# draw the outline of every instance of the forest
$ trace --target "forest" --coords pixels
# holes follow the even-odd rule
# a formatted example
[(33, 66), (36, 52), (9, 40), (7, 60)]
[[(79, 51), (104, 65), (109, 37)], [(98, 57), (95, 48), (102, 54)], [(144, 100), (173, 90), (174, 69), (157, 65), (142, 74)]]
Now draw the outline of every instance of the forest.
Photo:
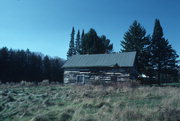
[(60, 58), (52, 58), (48, 56), (44, 56), (43, 54), (31, 52), (27, 49), (26, 51), (22, 50), (17, 50), (9, 49), (5, 47), (4, 46), (1, 50), (0, 48), (0, 79), (2, 83), (11, 82), (17, 82), (24, 81), (33, 82), (37, 83), (42, 81), (43, 80), (47, 79), (50, 81), (58, 81), (62, 83), (63, 71), (60, 67), (64, 64), (64, 60)]

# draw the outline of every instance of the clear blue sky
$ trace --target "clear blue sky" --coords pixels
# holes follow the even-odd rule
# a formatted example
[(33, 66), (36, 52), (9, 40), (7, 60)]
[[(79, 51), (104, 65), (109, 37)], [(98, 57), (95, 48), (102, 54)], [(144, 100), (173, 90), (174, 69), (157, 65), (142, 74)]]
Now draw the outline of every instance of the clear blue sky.
[(86, 33), (90, 28), (94, 28), (97, 32), (100, 35), (104, 34), (109, 38), (114, 45), (114, 51), (119, 51), (121, 47), (119, 41), (123, 39), (123, 35), (128, 29), (134, 20), (138, 20), (146, 29), (148, 34), (152, 34), (154, 23), (155, 18), (159, 18), (163, 27), (165, 36), (180, 55), (180, 0), (0, 0), (0, 47), (5, 46), (9, 48), (20, 49), (25, 49), (29, 48), (31, 51), (40, 52), (44, 54), (47, 54), (53, 57), (58, 56), (65, 59), (68, 48), (70, 38), (70, 34), (73, 26), (75, 27), (76, 33), (78, 29), (82, 30), (84, 28)]

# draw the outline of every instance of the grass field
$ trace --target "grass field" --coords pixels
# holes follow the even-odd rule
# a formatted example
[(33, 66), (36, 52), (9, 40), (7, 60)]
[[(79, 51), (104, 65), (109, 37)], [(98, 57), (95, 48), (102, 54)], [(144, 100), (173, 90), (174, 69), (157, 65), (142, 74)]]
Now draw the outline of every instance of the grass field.
[(73, 85), (53, 85), (49, 86), (33, 86), (29, 87), (15, 86), (0, 86), (0, 121), (180, 121), (180, 88), (174, 87), (134, 87), (134, 88), (127, 86), (107, 86), (109, 87), (87, 85), (83, 86)]

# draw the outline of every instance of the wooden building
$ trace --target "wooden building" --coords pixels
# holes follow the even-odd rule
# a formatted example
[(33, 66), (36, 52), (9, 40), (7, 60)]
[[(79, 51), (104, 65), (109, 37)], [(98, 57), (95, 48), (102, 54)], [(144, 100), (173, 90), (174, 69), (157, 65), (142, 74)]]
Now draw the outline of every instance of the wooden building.
[(177, 61), (178, 67), (178, 82), (180, 82), (180, 60)]
[(64, 72), (64, 83), (81, 83), (85, 84), (86, 83), (90, 83), (93, 81), (103, 81), (107, 82), (112, 81), (127, 81), (131, 79), (136, 78), (136, 71), (135, 64), (136, 52), (124, 52), (122, 53), (104, 54), (100, 54), (80, 55), (75, 55), (68, 59), (64, 65), (63, 64)]

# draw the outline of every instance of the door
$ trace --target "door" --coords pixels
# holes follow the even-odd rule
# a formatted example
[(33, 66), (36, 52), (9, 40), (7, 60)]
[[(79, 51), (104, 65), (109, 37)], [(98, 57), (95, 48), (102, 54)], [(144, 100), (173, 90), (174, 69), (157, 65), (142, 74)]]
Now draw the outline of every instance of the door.
[(84, 75), (77, 75), (77, 83), (81, 83), (84, 84)]

